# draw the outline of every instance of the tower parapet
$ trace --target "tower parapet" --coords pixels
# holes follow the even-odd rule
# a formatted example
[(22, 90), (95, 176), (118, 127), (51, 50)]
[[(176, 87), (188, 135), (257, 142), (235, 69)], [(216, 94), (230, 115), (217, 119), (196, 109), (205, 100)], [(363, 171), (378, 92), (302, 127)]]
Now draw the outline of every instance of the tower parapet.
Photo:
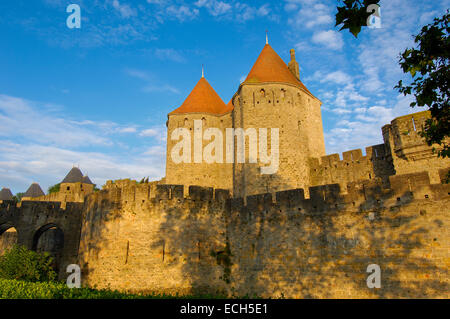
[(425, 121), (431, 117), (430, 111), (423, 111), (399, 117), (392, 120), (390, 124), (385, 125), (382, 129), (384, 142), (387, 147), (388, 155), (392, 159), (396, 174), (406, 174), (418, 172), (425, 170), (429, 172), (432, 184), (441, 182), (439, 171), (450, 167), (450, 158), (438, 158), (432, 148), (439, 149), (439, 145), (428, 146), (424, 139), (420, 134), (425, 124)]

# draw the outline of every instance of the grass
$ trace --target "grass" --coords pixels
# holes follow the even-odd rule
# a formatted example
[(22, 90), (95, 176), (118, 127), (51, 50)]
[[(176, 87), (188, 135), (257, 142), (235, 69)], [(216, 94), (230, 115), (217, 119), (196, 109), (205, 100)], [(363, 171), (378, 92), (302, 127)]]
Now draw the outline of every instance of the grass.
[(32, 282), (7, 279), (0, 279), (0, 299), (175, 299), (179, 298), (188, 299), (195, 299), (204, 298), (208, 299), (221, 298), (226, 298), (225, 296), (215, 295), (186, 295), (186, 296), (158, 294), (133, 294), (120, 292), (116, 290), (87, 288), (68, 288), (65, 283), (55, 282)]

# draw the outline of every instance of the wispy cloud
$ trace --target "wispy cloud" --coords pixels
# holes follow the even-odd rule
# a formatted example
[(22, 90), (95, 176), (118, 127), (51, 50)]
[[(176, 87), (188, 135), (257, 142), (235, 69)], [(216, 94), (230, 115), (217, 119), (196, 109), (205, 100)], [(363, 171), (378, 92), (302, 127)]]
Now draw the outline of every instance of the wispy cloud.
[(175, 94), (179, 94), (180, 92), (178, 89), (170, 85), (166, 84), (159, 85), (151, 84), (146, 84), (142, 89), (143, 92), (169, 92)]
[(140, 88), (144, 92), (169, 92), (174, 94), (178, 94), (180, 93), (178, 89), (168, 84), (162, 83), (158, 80), (154, 75), (144, 71), (136, 69), (126, 68), (125, 73), (130, 76), (144, 81), (146, 83)]
[(235, 3), (235, 9), (236, 21), (239, 22), (246, 22), (246, 21), (254, 19), (258, 17), (268, 17), (271, 11), (269, 5), (267, 4), (262, 5), (259, 7), (253, 7), (245, 3), (242, 3), (239, 2)]
[(195, 8), (191, 8), (187, 6), (183, 5), (179, 6), (175, 5), (170, 5), (170, 6), (166, 8), (166, 13), (170, 18), (174, 18), (182, 22), (187, 20), (191, 20), (197, 17), (199, 13), (199, 10)]
[(36, 103), (19, 98), (5, 95), (0, 95), (0, 121), (3, 125), (0, 125), (0, 136), (4, 138), (9, 138), (16, 137), (36, 142), (42, 142), (64, 146), (79, 146), (84, 144), (99, 145), (111, 145), (113, 142), (106, 137), (95, 134), (92, 130), (87, 129), (85, 125), (56, 116), (46, 110), (45, 105), (41, 105), (41, 111), (38, 110)]
[(288, 23), (298, 29), (305, 28), (313, 28), (322, 25), (332, 25), (334, 20), (332, 14), (332, 7), (329, 6), (322, 3), (313, 3), (303, 6), (299, 11), (298, 8), (297, 3), (289, 2), (286, 5), (285, 9), (289, 11), (295, 11), (296, 12), (293, 16), (288, 19)]
[[(145, 143), (140, 135), (144, 130), (135, 125), (129, 125), (110, 122), (70, 119), (61, 114), (55, 113), (55, 109), (51, 104), (32, 101), (6, 95), (0, 95), (0, 159), (0, 185), (11, 187), (15, 192), (24, 191), (30, 183), (35, 181), (39, 182), (44, 189), (60, 181), (74, 164), (79, 164), (83, 171), (88, 171), (93, 183), (102, 184), (108, 179), (149, 177), (156, 179), (163, 176), (165, 163), (164, 154), (164, 147), (165, 133), (161, 127), (154, 127), (154, 134), (145, 136)], [(118, 141), (123, 134), (134, 137), (143, 148), (131, 149), (132, 157), (130, 153), (130, 148)], [(55, 108), (64, 112), (64, 106)]]
[(112, 6), (119, 12), (122, 17), (127, 18), (134, 16), (137, 14), (137, 10), (131, 7), (130, 5), (126, 4), (122, 4), (118, 1), (120, 0), (113, 0), (112, 2)]
[(158, 59), (163, 60), (167, 60), (177, 62), (185, 62), (185, 59), (182, 54), (178, 51), (174, 49), (168, 48), (164, 49), (162, 48), (158, 48), (154, 50), (154, 54)]
[(325, 31), (320, 31), (313, 34), (312, 38), (312, 42), (325, 46), (327, 48), (334, 50), (338, 50), (342, 49), (344, 43), (343, 41), (342, 34), (334, 30), (329, 30)]
[(356, 116), (350, 119), (343, 119), (337, 122), (334, 127), (325, 132), (326, 148), (328, 154), (333, 153), (341, 153), (346, 150), (364, 147), (373, 145), (383, 143), (381, 131), (381, 127), (386, 124), (396, 117), (414, 112), (415, 110), (410, 107), (411, 97), (406, 97), (398, 95), (392, 108), (378, 105), (355, 109), (353, 112)]
[(199, 0), (194, 4), (197, 6), (206, 8), (211, 15), (216, 16), (222, 15), (228, 13), (232, 10), (232, 5), (228, 3), (222, 1), (214, 0)]

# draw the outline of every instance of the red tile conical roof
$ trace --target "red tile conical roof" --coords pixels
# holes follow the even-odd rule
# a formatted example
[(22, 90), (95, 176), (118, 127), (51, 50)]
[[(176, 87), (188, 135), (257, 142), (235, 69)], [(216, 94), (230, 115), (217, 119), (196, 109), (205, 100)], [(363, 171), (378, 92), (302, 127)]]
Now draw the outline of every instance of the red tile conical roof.
[(263, 49), (249, 73), (247, 77), (243, 83), (254, 83), (275, 82), (288, 83), (302, 88), (311, 94), (301, 81), (298, 80), (291, 72), (286, 64), (281, 58), (273, 49), (269, 44), (266, 44)]
[(204, 113), (215, 114), (220, 115), (229, 112), (229, 107), (227, 107), (223, 101), (203, 76), (197, 83), (194, 88), (180, 107), (169, 113), (169, 115), (173, 114), (194, 113)]
[(226, 106), (226, 112), (224, 113), (227, 113), (233, 110), (234, 108), (234, 106), (232, 102), (232, 99), (231, 99)]

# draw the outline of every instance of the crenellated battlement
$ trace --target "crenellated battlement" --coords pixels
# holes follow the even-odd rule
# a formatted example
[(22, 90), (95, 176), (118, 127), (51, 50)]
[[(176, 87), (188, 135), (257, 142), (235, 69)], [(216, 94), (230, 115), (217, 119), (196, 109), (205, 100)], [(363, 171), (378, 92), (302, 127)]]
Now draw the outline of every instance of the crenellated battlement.
[(384, 130), (389, 130), (393, 143), (393, 148), (396, 153), (400, 152), (409, 148), (418, 146), (425, 147), (423, 138), (420, 134), (424, 127), (426, 122), (431, 116), (430, 111), (424, 111), (399, 117), (392, 120), (390, 124), (384, 126)]
[(110, 192), (114, 192), (115, 196), (112, 196), (116, 202), (121, 202), (126, 204), (136, 202), (136, 203), (157, 202), (161, 200), (182, 199), (190, 199), (196, 201), (224, 201), (230, 197), (230, 191), (222, 189), (215, 189), (211, 187), (191, 186), (187, 187), (187, 193), (184, 185), (161, 184), (160, 182), (140, 183), (127, 179), (128, 180), (108, 181), (104, 189), (98, 194), (113, 194)]
[(326, 169), (337, 168), (344, 168), (352, 164), (358, 164), (363, 162), (384, 161), (386, 160), (386, 153), (384, 144), (379, 144), (364, 148), (367, 154), (364, 156), (361, 149), (356, 149), (347, 151), (342, 153), (342, 161), (340, 155), (336, 153), (324, 156), (320, 158), (311, 158), (311, 164), (313, 170), (322, 168)]
[(443, 180), (440, 171), (450, 168), (450, 158), (439, 158), (433, 150), (438, 150), (442, 147), (438, 145), (429, 146), (420, 134), (427, 120), (431, 118), (431, 113), (428, 111), (424, 111), (395, 118), (390, 123), (382, 127), (383, 138), (386, 149), (387, 158), (392, 161), (395, 171), (395, 175), (399, 175), (415, 173), (425, 170), (429, 173), (431, 182), (436, 184)]
[(408, 174), (389, 177), (391, 187), (386, 188), (384, 183), (379, 179), (366, 180), (357, 182), (350, 182), (346, 189), (342, 189), (339, 184), (331, 184), (315, 186), (309, 188), (310, 198), (305, 198), (303, 189), (299, 189), (277, 192), (272, 197), (272, 194), (263, 194), (248, 196), (244, 202), (244, 198), (235, 198), (231, 199), (231, 210), (235, 212), (246, 211), (260, 212), (272, 209), (273, 207), (294, 208), (301, 209), (301, 211), (307, 211), (352, 210), (368, 209), (369, 207), (378, 208), (383, 205), (398, 205), (415, 200), (432, 200), (436, 201), (450, 199), (450, 184), (431, 184), (427, 171), (422, 173)]
[(83, 209), (83, 203), (67, 203), (61, 206), (61, 202), (26, 201), (17, 204), (15, 201), (5, 201), (0, 204), (0, 217), (11, 216), (9, 217), (15, 218), (18, 216), (29, 216), (30, 219), (39, 218), (60, 220), (65, 219), (72, 215), (81, 216)]
[(338, 154), (333, 154), (317, 158), (311, 158), (309, 163), (311, 180), (311, 186), (336, 183), (345, 189), (348, 183), (365, 180), (380, 178), (387, 187), (388, 177), (395, 174), (394, 168), (386, 151), (384, 144), (374, 145), (366, 148), (366, 154), (364, 157), (361, 149), (350, 150), (342, 153), (342, 160)]
[[(426, 171), (418, 173), (389, 176), (390, 187), (386, 187), (380, 178), (349, 182), (346, 188), (342, 188), (338, 183), (313, 186), (308, 188), (309, 198), (305, 198), (305, 192), (302, 188), (296, 189), (248, 196), (244, 198), (231, 198), (229, 190), (215, 189), (210, 187), (190, 186), (185, 196), (184, 185), (175, 185), (144, 183), (140, 184), (120, 181), (113, 187), (109, 187), (88, 196), (85, 206), (81, 203), (66, 203), (66, 207), (62, 207), (60, 202), (25, 201), (17, 205), (14, 201), (5, 201), (0, 204), (0, 215), (5, 216), (25, 211), (38, 216), (43, 214), (47, 217), (66, 217), (71, 214), (80, 214), (84, 210), (131, 210), (135, 209), (148, 210), (180, 206), (185, 208), (185, 203), (189, 203), (221, 210), (229, 210), (236, 213), (261, 212), (277, 208), (282, 210), (295, 208), (301, 211), (359, 210), (362, 203), (366, 208), (370, 206), (377, 207), (384, 204), (397, 205), (414, 200), (439, 200), (448, 199), (450, 192), (450, 184), (432, 184)], [(351, 152), (346, 152), (347, 161), (350, 157)]]
[[(96, 209), (114, 208), (122, 211), (133, 210), (151, 210), (162, 211), (180, 208), (188, 216), (192, 207), (203, 207), (221, 214), (231, 214), (231, 216), (246, 216), (258, 213), (271, 212), (283, 214), (290, 210), (298, 211), (304, 213), (311, 213), (335, 211), (364, 211), (384, 207), (401, 205), (415, 201), (429, 200), (436, 201), (449, 199), (450, 185), (446, 184), (432, 184), (426, 171), (418, 173), (401, 175), (389, 177), (390, 188), (379, 178), (362, 180), (355, 182), (349, 182), (345, 188), (336, 183), (309, 187), (309, 198), (305, 198), (305, 192), (302, 188), (272, 193), (252, 195), (245, 198), (231, 198), (229, 190), (215, 189), (208, 187), (190, 186), (185, 196), (184, 185), (176, 185), (156, 184), (153, 189), (151, 184), (119, 183), (117, 187), (107, 189), (90, 196), (88, 202), (97, 202), (104, 206), (96, 206)], [(346, 153), (346, 160), (350, 158), (350, 154), (359, 154), (351, 151)], [(361, 159), (363, 157), (352, 157)]]
[(76, 213), (80, 213), (83, 207), (83, 203), (72, 202), (64, 203), (64, 205), (58, 201), (42, 201), (23, 201), (18, 203), (14, 201), (0, 201), (0, 214), (5, 213), (14, 212), (22, 210), (31, 210), (37, 212), (38, 214), (44, 212), (48, 214), (51, 213), (56, 215)]

